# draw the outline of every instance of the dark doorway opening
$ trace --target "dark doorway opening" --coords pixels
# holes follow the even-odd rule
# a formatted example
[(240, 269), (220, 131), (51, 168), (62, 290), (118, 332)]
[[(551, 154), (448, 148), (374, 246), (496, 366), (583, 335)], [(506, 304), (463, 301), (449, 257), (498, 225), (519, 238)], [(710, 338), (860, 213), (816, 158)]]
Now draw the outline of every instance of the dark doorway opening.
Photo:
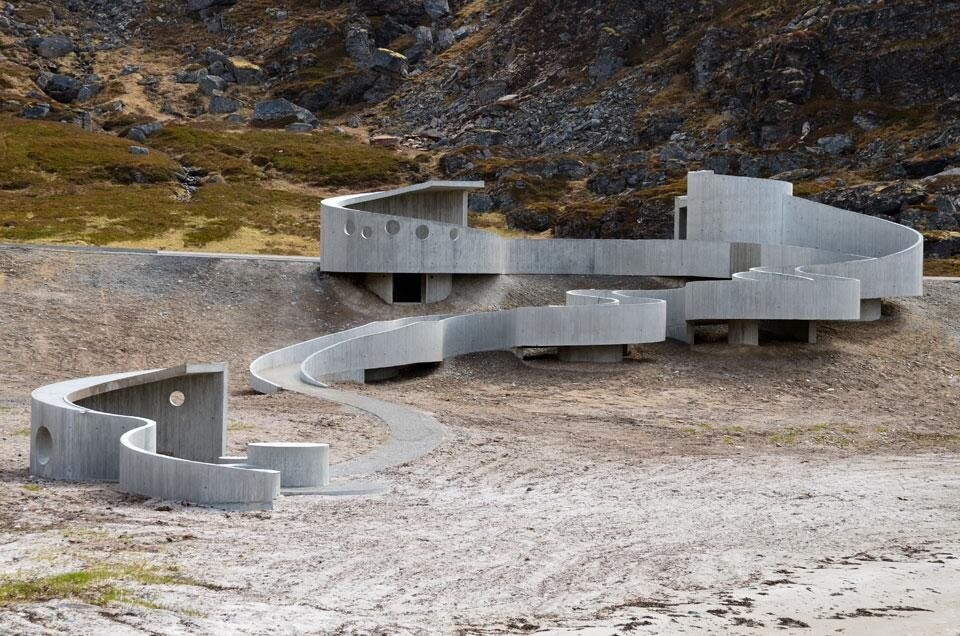
[(394, 303), (421, 303), (423, 298), (423, 275), (419, 274), (393, 274), (393, 292), (392, 297)]
[(685, 206), (679, 208), (678, 215), (678, 240), (685, 240), (687, 237), (687, 207)]

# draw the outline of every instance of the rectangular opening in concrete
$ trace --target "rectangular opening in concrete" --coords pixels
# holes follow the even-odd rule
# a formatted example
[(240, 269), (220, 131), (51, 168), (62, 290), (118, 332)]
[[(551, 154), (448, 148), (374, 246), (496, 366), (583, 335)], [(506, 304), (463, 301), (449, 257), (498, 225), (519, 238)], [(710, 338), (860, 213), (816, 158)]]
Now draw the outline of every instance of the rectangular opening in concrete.
[(678, 240), (685, 240), (687, 237), (687, 207), (685, 206), (678, 209)]
[(393, 288), (392, 299), (394, 303), (419, 303), (423, 302), (423, 294), (425, 283), (425, 275), (419, 274), (393, 274)]

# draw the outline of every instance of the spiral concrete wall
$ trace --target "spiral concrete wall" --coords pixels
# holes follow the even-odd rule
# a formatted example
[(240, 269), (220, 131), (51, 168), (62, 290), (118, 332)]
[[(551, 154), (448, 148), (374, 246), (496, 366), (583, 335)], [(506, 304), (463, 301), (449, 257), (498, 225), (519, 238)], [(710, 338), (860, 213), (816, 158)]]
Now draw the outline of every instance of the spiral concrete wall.
[(35, 476), (52, 479), (116, 481), (121, 490), (153, 498), (237, 509), (269, 509), (275, 497), (281, 493), (282, 477), (298, 487), (315, 488), (316, 494), (327, 494), (328, 489), (328, 447), (320, 444), (260, 444), (250, 457), (225, 457), (227, 376), (225, 364), (209, 364), (91, 377), (57, 383), (36, 389), (32, 394), (30, 471)]
[(322, 202), (322, 268), (334, 272), (456, 274), (566, 274), (664, 276), (707, 278), (670, 290), (584, 290), (568, 293), (566, 307), (525, 308), (460, 316), (428, 316), (378, 322), (308, 341), (261, 356), (249, 368), (254, 389), (269, 393), (279, 388), (263, 375), (272, 367), (299, 365), (302, 380), (314, 384), (332, 380), (362, 381), (368, 370), (434, 361), (470, 352), (526, 346), (597, 347), (598, 358), (607, 358), (611, 346), (656, 341), (669, 337), (691, 343), (696, 323), (722, 320), (729, 324), (731, 343), (755, 344), (761, 327), (815, 340), (815, 321), (876, 319), (881, 297), (922, 294), (922, 238), (916, 231), (896, 224), (794, 197), (788, 182), (726, 176), (703, 171), (688, 173), (688, 194), (677, 201), (675, 240), (541, 240), (507, 239), (463, 226), (455, 205), (479, 182), (431, 182), (392, 191), (335, 197)]

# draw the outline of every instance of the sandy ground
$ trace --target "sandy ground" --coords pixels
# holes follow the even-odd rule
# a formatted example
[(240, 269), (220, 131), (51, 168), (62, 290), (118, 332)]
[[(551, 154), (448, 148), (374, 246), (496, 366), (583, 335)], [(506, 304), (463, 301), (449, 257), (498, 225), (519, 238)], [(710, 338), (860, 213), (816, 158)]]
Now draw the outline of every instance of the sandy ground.
[[(335, 329), (412, 310), (378, 306), (344, 279), (321, 277), (307, 264), (236, 262), (0, 250), (0, 573), (17, 578), (127, 562), (174, 570), (197, 580), (198, 585), (122, 584), (139, 603), (113, 602), (101, 607), (64, 599), (0, 606), (0, 633), (564, 633), (597, 634), (730, 633), (959, 634), (960, 626), (960, 301), (957, 283), (928, 283), (924, 298), (889, 302), (879, 323), (824, 325), (817, 346), (768, 341), (761, 348), (731, 348), (710, 339), (691, 348), (668, 343), (642, 347), (620, 366), (561, 366), (548, 356), (522, 361), (505, 352), (470, 356), (359, 391), (429, 410), (447, 427), (445, 440), (430, 456), (384, 473), (390, 494), (355, 498), (287, 497), (266, 513), (223, 512), (129, 497), (108, 484), (38, 483), (27, 475), (30, 388), (58, 379), (189, 361), (226, 360), (232, 364), (231, 449), (259, 438), (331, 440), (336, 461), (372, 448), (385, 435), (381, 424), (361, 414), (296, 395), (258, 396), (245, 391), (242, 368), (260, 352)], [(540, 287), (523, 278), (467, 282), (466, 291), (437, 308), (437, 312), (560, 301), (563, 286), (583, 287), (592, 281), (549, 278)]]

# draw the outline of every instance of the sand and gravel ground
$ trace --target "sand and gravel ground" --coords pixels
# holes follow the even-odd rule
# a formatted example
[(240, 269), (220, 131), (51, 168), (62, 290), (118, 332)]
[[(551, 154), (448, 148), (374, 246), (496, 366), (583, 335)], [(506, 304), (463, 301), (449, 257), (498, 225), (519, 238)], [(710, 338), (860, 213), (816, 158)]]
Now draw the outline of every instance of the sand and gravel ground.
[[(232, 366), (230, 433), (233, 452), (247, 441), (276, 438), (331, 441), (335, 462), (376, 446), (385, 433), (378, 420), (298, 395), (261, 396), (245, 391), (242, 369), (258, 353), (332, 330), (413, 310), (374, 305), (345, 279), (322, 277), (308, 264), (217, 261), (21, 250), (0, 250), (0, 573), (13, 578), (133, 563), (176, 572), (196, 584), (148, 584), (121, 580), (128, 599), (97, 605), (66, 598), (0, 606), (0, 633), (494, 633), (661, 634), (665, 633), (958, 634), (960, 611), (960, 285), (928, 282), (924, 298), (889, 302), (879, 323), (824, 325), (817, 346), (772, 341), (759, 348), (732, 348), (710, 340), (691, 348), (669, 343), (641, 347), (624, 364), (562, 366), (549, 356), (522, 361), (505, 352), (469, 356), (358, 391), (431, 411), (446, 427), (445, 440), (432, 454), (382, 475), (392, 488), (387, 495), (357, 498), (282, 497), (270, 513), (223, 512), (126, 496), (109, 484), (38, 482), (28, 476), (30, 389), (58, 379), (191, 361), (228, 360)], [(596, 281), (551, 279), (476, 281), (437, 312), (561, 301), (562, 288)]]

